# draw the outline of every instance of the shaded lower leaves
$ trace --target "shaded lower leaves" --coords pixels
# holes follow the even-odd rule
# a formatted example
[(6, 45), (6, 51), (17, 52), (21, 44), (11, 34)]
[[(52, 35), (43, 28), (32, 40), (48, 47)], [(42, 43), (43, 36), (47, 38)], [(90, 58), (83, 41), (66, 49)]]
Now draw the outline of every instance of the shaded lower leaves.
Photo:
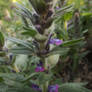
[(84, 83), (64, 83), (66, 84), (62, 84), (59, 89), (59, 92), (92, 92), (92, 91), (87, 89), (83, 86), (87, 85)]

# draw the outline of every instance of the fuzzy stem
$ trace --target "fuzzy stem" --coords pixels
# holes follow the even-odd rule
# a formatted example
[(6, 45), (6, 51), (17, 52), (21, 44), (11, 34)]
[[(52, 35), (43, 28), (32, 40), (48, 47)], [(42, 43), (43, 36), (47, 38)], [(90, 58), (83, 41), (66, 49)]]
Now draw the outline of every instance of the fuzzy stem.
[(47, 92), (48, 90), (48, 80), (46, 83), (42, 85), (42, 92)]
[[(42, 86), (42, 92), (47, 92), (48, 90), (48, 86), (49, 82), (47, 80)], [(47, 60), (46, 62), (44, 58), (43, 57), (44, 63), (44, 67), (46, 71), (48, 68)]]
[[(45, 83), (41, 85), (42, 91), (43, 92), (47, 92), (48, 90), (48, 81), (45, 82)], [(43, 51), (45, 48), (46, 47), (44, 43), (47, 41), (45, 39), (44, 42), (39, 42), (40, 46), (40, 51)], [(44, 67), (46, 71), (48, 68), (48, 66), (46, 61), (44, 57), (40, 57), (42, 62), (44, 63)]]

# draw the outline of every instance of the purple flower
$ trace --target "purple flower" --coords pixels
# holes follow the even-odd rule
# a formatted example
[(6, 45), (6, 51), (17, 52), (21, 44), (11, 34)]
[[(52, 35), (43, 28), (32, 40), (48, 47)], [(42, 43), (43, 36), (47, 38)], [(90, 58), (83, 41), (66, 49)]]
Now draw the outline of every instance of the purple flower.
[(35, 68), (35, 72), (43, 72), (45, 70), (41, 61), (38, 65), (37, 63), (37, 67)]
[(48, 87), (48, 92), (58, 92), (59, 85), (58, 87), (57, 83), (56, 85), (52, 85)]
[(56, 8), (57, 10), (61, 8), (59, 7), (58, 5)]
[(40, 87), (39, 89), (39, 86), (35, 84), (32, 84), (32, 88), (37, 91), (42, 92), (41, 89)]
[(55, 39), (50, 39), (50, 44), (53, 44), (57, 45), (57, 46), (62, 44), (63, 42), (63, 40)]

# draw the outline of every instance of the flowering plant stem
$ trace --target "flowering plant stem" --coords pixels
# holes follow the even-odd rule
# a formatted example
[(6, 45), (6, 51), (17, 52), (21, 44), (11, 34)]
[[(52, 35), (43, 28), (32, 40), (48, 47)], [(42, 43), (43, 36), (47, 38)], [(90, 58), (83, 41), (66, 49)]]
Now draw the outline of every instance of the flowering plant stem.
[(42, 85), (42, 92), (47, 92), (48, 90), (48, 80), (46, 83)]
[[(42, 92), (47, 92), (48, 91), (48, 87), (49, 83), (47, 80), (43, 85), (42, 83), (41, 89), (42, 87)], [(48, 70), (48, 65), (46, 60), (44, 59), (46, 58), (41, 57), (41, 61), (43, 62), (45, 70)], [(40, 46), (40, 51), (44, 50), (45, 46), (44, 43), (46, 40), (43, 42), (39, 42)]]

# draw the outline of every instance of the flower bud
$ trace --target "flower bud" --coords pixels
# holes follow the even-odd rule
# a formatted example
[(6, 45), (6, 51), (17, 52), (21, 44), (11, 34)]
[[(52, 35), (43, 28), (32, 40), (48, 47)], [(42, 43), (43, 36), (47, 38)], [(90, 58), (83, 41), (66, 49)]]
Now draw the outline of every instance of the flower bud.
[(43, 72), (45, 70), (41, 61), (38, 65), (37, 63), (37, 66), (35, 70), (35, 72)]

